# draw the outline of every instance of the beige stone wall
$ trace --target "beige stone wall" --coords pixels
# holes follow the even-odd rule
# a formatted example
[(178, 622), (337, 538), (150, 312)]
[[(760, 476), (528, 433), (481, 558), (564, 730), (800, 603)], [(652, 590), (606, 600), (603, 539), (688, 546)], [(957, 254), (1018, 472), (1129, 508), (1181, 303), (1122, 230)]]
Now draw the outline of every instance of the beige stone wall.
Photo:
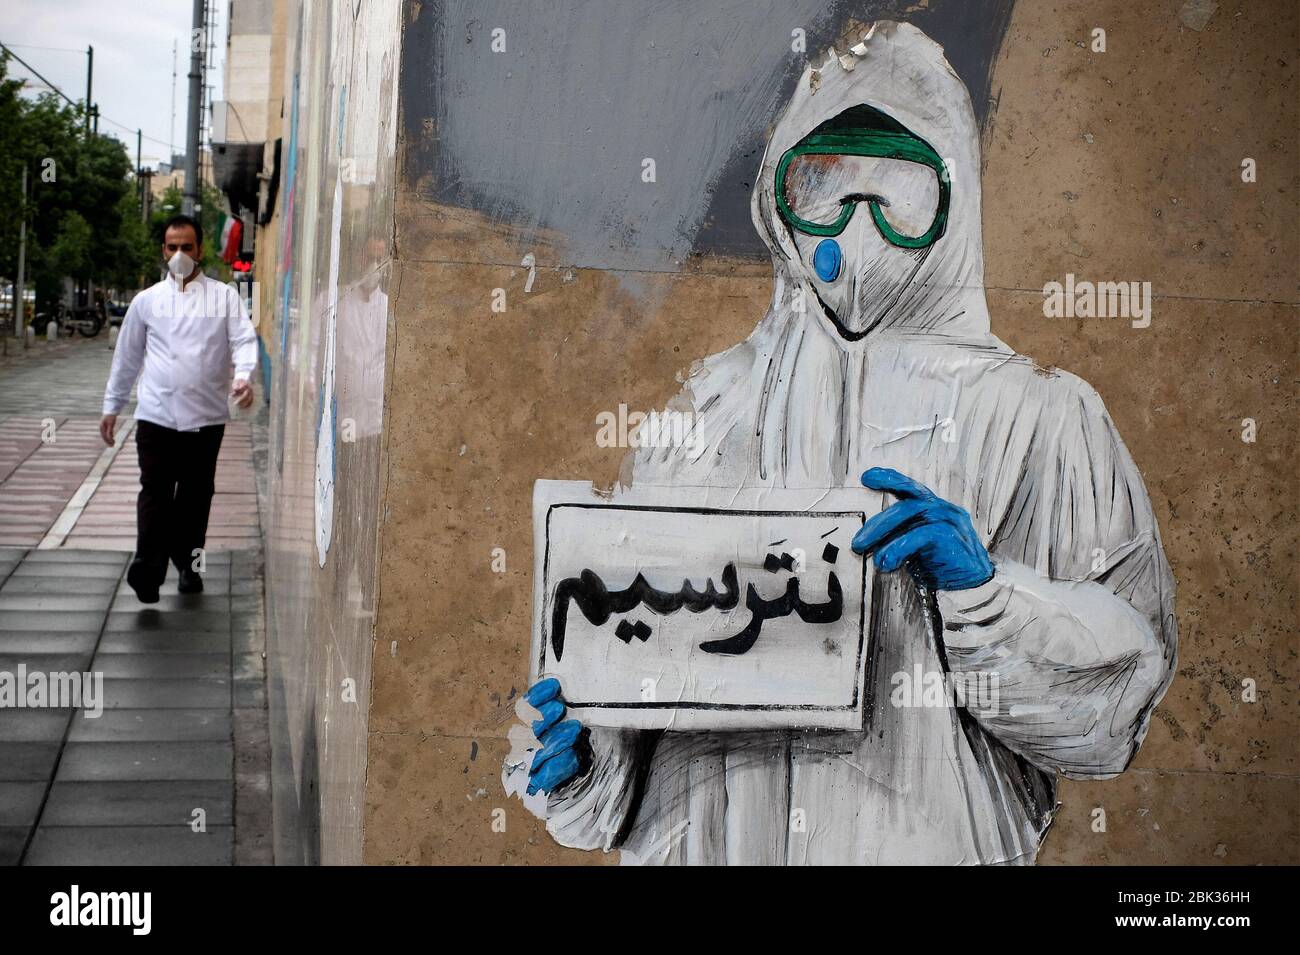
[[(270, 0), (270, 64), (265, 103), (263, 108), (266, 118), (266, 144), (264, 150), (263, 175), (271, 174), (275, 140), (281, 137), (286, 127), (283, 115), (285, 110), (284, 93), (286, 78), (286, 61), (292, 52), (287, 43), (287, 22), (290, 0)], [(269, 222), (256, 227), (256, 279), (259, 283), (258, 312), (255, 318), (259, 335), (273, 362), (278, 359), (278, 338), (275, 325), (277, 313), (274, 300), (278, 284), (276, 280), (280, 255), (280, 197), (278, 192)], [(283, 161), (287, 142), (282, 148), (279, 190), (284, 191)]]
[[(1297, 821), (1296, 470), (1297, 274), (1296, 10), (1291, 3), (1222, 4), (1202, 31), (1181, 24), (1178, 3), (1021, 1), (992, 79), (997, 110), (987, 132), (983, 183), (987, 287), (994, 332), (1019, 351), (1082, 376), (1100, 392), (1146, 480), (1178, 584), (1180, 667), (1135, 764), (1117, 780), (1061, 785), (1061, 808), (1040, 860), (1045, 863), (1275, 863), (1300, 861)], [(561, 849), (499, 784), (515, 697), (526, 688), (531, 580), (531, 486), (536, 477), (614, 482), (624, 452), (595, 446), (595, 418), (601, 410), (659, 408), (678, 391), (677, 372), (746, 336), (767, 307), (772, 284), (767, 263), (704, 260), (677, 272), (637, 273), (542, 267), (525, 295), (520, 243), (507, 226), (416, 199), (418, 183), (399, 183), (393, 331), (388, 341), (387, 488), (381, 525), (380, 586), (368, 739), (364, 860), (373, 863), (609, 863), (615, 858)], [(1070, 273), (1081, 279), (1151, 281), (1155, 295), (1151, 327), (1137, 330), (1118, 319), (1044, 319), (1042, 285)], [(1093, 27), (1107, 30), (1107, 53), (1087, 49)], [(490, 312), (491, 289), (507, 289), (507, 313)], [(1258, 182), (1241, 182), (1242, 158), (1257, 160)], [(494, 547), (507, 551), (506, 574), (489, 569)], [(1256, 443), (1240, 440), (1244, 417), (1259, 423)], [(1257, 681), (1258, 703), (1241, 702), (1244, 679)], [(1091, 832), (1092, 811), (1106, 809), (1107, 832)], [(490, 828), (497, 807), (506, 810), (506, 832)], [(532, 249), (541, 263), (556, 260), (545, 246)]]
[[(986, 277), (995, 334), (1043, 364), (1064, 367), (1095, 385), (1147, 481), (1178, 586), (1179, 670), (1132, 768), (1115, 781), (1063, 784), (1058, 822), (1046, 843), (1042, 862), (1240, 864), (1300, 862), (1297, 826), (1297, 468), (1297, 209), (1300, 166), (1295, 119), (1297, 11), (1290, 3), (1223, 4), (1199, 33), (1179, 23), (1179, 4), (1020, 4), (994, 79), (1002, 94), (986, 150), (984, 186)], [(1081, 278), (1150, 280), (1156, 297), (1150, 329), (1133, 329), (1116, 320), (1046, 320), (1040, 312), (1042, 285), (1069, 272)], [(1101, 56), (1075, 45), (1099, 25), (1107, 30), (1107, 52)], [(1090, 831), (1093, 808), (1106, 809), (1108, 833)], [(1258, 182), (1242, 183), (1241, 162), (1256, 159)], [(1241, 702), (1244, 679), (1257, 681), (1258, 703)], [(1243, 418), (1257, 421), (1257, 442), (1242, 442)]]

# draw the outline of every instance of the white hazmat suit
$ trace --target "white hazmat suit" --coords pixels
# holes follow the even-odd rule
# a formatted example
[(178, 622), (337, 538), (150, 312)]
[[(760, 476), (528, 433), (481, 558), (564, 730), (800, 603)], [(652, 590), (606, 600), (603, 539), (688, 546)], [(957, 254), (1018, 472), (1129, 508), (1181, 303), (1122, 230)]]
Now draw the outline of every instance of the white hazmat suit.
[[(547, 796), (547, 828), (561, 844), (581, 848), (622, 848), (625, 861), (679, 864), (798, 864), (1031, 863), (1055, 810), (1055, 775), (1089, 780), (1118, 774), (1131, 762), (1173, 673), (1176, 643), (1172, 581), (1143, 482), (1099, 398), (1087, 384), (1066, 372), (1042, 369), (992, 336), (984, 297), (977, 128), (967, 91), (937, 45), (912, 26), (881, 23), (855, 51), (806, 71), (771, 136), (752, 198), (752, 219), (771, 251), (776, 285), (770, 311), (746, 341), (696, 364), (677, 405), (695, 409), (698, 436), (687, 448), (642, 448), (633, 458), (633, 484), (819, 488), (856, 487), (868, 467), (896, 468), (967, 511), (997, 570), (993, 580), (973, 589), (929, 593), (903, 571), (874, 574), (864, 730), (736, 733), (654, 732), (592, 728), (590, 771)], [(951, 203), (944, 235), (901, 270), (860, 258), (869, 247), (845, 232), (845, 270), (836, 300), (810, 266), (808, 247), (775, 208), (774, 170), (782, 155), (823, 122), (865, 103), (931, 144), (951, 170)], [(989, 710), (893, 704), (896, 680), (918, 672), (994, 677), (998, 699)], [(839, 329), (813, 293), (836, 302)], [(853, 225), (872, 228), (864, 206)]]

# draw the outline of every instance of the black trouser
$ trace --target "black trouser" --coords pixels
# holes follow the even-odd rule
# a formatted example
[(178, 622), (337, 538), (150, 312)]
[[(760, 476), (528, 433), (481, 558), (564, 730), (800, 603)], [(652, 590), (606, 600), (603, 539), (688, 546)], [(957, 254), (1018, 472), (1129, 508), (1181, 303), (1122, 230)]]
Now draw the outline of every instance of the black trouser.
[(162, 584), (169, 559), (180, 569), (191, 568), (196, 556), (195, 551), (204, 547), (212, 497), (217, 459), (224, 433), (224, 425), (213, 425), (184, 433), (140, 419), (135, 432), (141, 478), (141, 488), (137, 505), (137, 561), (147, 569), (156, 583)]

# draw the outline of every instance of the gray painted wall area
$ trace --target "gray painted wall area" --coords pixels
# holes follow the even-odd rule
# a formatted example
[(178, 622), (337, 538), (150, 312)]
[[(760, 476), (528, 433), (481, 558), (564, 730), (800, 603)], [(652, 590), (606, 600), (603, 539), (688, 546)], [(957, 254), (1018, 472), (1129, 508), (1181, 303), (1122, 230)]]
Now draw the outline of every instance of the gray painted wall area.
[(232, 35), (248, 34), (253, 35), (272, 33), (273, 0), (233, 0), (229, 7), (230, 26), (228, 31)]
[[(521, 245), (544, 233), (558, 240), (567, 264), (597, 268), (672, 270), (691, 254), (763, 255), (749, 216), (749, 195), (768, 129), (808, 60), (817, 61), (852, 21), (910, 20), (944, 46), (950, 61), (970, 90), (980, 124), (986, 121), (991, 101), (990, 76), (1015, 0), (932, 0), (927, 5), (896, 0), (614, 0), (517, 3), (506, 0), (434, 0), (410, 8), (405, 29), (401, 82), (406, 182), (426, 199), (479, 212), (521, 234)], [(792, 52), (792, 30), (805, 30), (807, 53)], [(655, 159), (656, 183), (642, 182), (643, 159)], [(493, 30), (505, 30), (505, 52), (492, 52)]]

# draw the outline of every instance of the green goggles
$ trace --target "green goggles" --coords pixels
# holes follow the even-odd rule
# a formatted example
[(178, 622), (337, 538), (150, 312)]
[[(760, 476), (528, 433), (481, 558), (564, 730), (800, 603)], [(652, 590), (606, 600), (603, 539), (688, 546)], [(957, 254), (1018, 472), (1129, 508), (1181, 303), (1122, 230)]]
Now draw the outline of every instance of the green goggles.
[[(878, 111), (866, 106), (858, 106), (820, 126), (799, 143), (783, 154), (776, 168), (775, 189), (778, 212), (791, 227), (810, 236), (831, 237), (840, 235), (846, 228), (860, 202), (867, 202), (874, 222), (881, 235), (893, 245), (908, 249), (926, 249), (943, 235), (948, 217), (951, 187), (945, 163), (930, 145)], [(874, 157), (916, 163), (933, 169), (938, 179), (938, 202), (931, 225), (922, 235), (910, 236), (899, 232), (884, 215), (881, 204), (887, 204), (880, 196), (852, 193), (839, 200), (838, 213), (832, 221), (819, 222), (800, 217), (789, 203), (786, 193), (786, 175), (793, 161), (808, 155)]]

